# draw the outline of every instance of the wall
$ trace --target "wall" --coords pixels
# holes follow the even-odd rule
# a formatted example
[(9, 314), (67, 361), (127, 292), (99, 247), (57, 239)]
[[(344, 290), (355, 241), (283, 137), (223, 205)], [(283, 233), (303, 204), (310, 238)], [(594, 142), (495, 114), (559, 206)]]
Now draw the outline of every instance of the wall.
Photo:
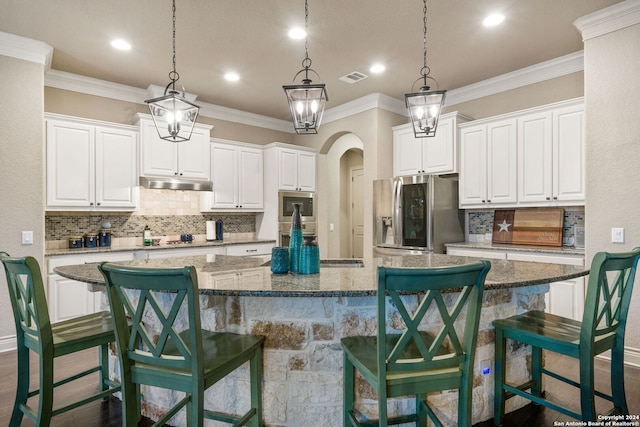
[[(0, 131), (0, 250), (15, 256), (33, 256), (43, 266), (44, 244), (44, 220), (43, 216), (44, 190), (43, 100), (43, 89), (44, 67), (40, 64), (0, 55), (0, 117), (4, 118)], [(0, 276), (0, 352), (14, 346), (15, 327), (8, 295), (4, 271)], [(34, 245), (21, 245), (21, 231), (33, 231)]]
[[(640, 163), (640, 122), (638, 118), (638, 96), (640, 89), (638, 78), (640, 71), (640, 23), (585, 41), (585, 89), (586, 121), (587, 203), (585, 209), (587, 259), (591, 259), (596, 252), (629, 250), (640, 245), (640, 229), (638, 213), (640, 209), (640, 175), (637, 170)], [(632, 348), (640, 364), (640, 291), (638, 287), (640, 281), (637, 277), (627, 327), (626, 346)], [(625, 231), (625, 244), (610, 243), (611, 227), (623, 227)]]

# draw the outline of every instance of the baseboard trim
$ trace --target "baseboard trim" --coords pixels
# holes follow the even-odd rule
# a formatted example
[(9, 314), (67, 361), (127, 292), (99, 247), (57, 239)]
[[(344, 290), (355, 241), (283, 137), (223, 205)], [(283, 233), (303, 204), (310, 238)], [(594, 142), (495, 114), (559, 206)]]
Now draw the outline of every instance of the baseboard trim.
[(16, 337), (17, 336), (14, 335), (10, 336), (0, 337), (0, 352), (4, 352), (8, 351), (15, 350), (17, 346)]
[[(625, 365), (640, 368), (640, 349), (636, 348), (629, 347), (625, 347), (624, 360)], [(610, 351), (606, 351), (608, 352), (603, 353), (597, 357), (601, 359), (609, 361), (611, 360)]]

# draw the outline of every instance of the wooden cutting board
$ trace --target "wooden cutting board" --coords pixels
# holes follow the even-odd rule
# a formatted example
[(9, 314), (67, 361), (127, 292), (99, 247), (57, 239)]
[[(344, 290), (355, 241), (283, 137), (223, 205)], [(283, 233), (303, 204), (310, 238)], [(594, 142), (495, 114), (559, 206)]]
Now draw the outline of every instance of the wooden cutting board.
[(562, 235), (564, 215), (564, 209), (560, 208), (532, 208), (528, 209), (496, 210), (494, 214), (494, 221), (492, 239), (492, 243), (530, 245), (557, 246), (562, 246)]

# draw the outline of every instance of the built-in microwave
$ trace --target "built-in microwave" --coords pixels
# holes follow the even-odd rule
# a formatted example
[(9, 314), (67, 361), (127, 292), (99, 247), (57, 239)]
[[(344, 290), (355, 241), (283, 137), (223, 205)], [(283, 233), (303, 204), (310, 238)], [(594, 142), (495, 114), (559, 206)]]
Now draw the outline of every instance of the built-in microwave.
[(308, 222), (316, 222), (315, 192), (285, 192), (281, 191), (279, 194), (279, 201), (278, 205), (279, 219), (280, 223), (290, 222), (294, 208), (294, 204), (300, 204), (300, 209), (301, 219), (303, 223)]

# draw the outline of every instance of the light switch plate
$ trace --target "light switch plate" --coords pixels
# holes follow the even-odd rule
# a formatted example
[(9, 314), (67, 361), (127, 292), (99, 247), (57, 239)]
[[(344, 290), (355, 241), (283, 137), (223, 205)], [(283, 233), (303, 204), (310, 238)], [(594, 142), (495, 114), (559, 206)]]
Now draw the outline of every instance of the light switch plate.
[(29, 245), (33, 244), (33, 231), (22, 231), (21, 242), (24, 245)]
[(624, 243), (624, 228), (612, 228), (611, 231), (611, 242), (614, 243)]

